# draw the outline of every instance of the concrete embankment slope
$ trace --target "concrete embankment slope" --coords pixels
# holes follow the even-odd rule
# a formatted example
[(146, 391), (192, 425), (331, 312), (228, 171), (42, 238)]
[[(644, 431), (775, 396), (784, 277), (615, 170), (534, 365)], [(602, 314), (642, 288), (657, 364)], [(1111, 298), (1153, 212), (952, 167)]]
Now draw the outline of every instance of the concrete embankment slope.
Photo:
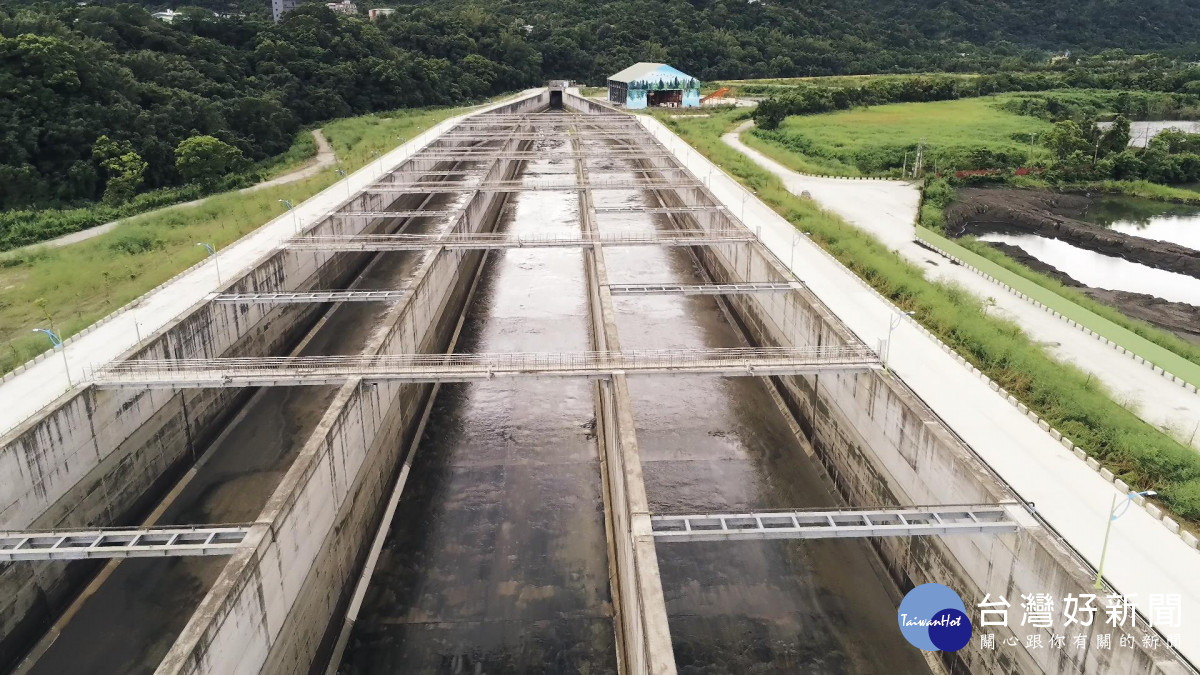
[(1143, 420), (1200, 449), (1200, 434), (1192, 433), (1200, 423), (1200, 393), (1183, 387), (1076, 327), (1052, 315), (1025, 299), (1010, 293), (977, 273), (958, 265), (918, 244), (914, 226), (920, 191), (915, 186), (900, 181), (856, 180), (808, 176), (794, 172), (741, 142), (735, 132), (722, 137), (724, 141), (781, 179), (787, 189), (798, 196), (807, 191), (817, 203), (873, 236), (903, 257), (919, 266), (930, 279), (958, 284), (980, 299), (992, 299), (995, 303), (990, 312), (1015, 322), (1032, 338), (1042, 344), (1053, 357), (1090, 373), (1107, 387), (1117, 401), (1128, 405)]
[[(960, 364), (913, 321), (904, 321), (890, 334), (891, 369), (1017, 494), (1036, 505), (1037, 512), (1091, 566), (1098, 563), (1107, 515), (1117, 489), (989, 387), (980, 377)], [(800, 276), (825, 304), (867, 344), (876, 344), (889, 337), (889, 322), (900, 312), (812, 242), (797, 233), (787, 221), (758, 200), (746, 200), (746, 220), (753, 229), (760, 228), (763, 241)], [(1153, 594), (1178, 594), (1185, 606), (1200, 605), (1200, 578), (1193, 572), (1200, 567), (1200, 554), (1143, 510), (1134, 509), (1114, 523), (1105, 572), (1115, 590), (1147, 600)], [(745, 189), (714, 166), (710, 188), (734, 213), (740, 210)], [(710, 167), (711, 162), (656, 122), (645, 118), (643, 122), (679, 156), (686, 155), (691, 166)], [(1179, 650), (1194, 661), (1200, 658), (1200, 622), (1185, 622), (1178, 635)]]

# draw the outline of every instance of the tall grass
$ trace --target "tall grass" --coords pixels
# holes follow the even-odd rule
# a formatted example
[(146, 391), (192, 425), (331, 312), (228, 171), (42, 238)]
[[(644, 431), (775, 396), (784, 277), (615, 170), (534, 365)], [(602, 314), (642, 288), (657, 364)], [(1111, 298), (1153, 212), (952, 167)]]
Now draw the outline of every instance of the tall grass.
[(959, 353), (1132, 486), (1157, 489), (1165, 506), (1194, 524), (1200, 519), (1200, 455), (1159, 431), (1113, 400), (1107, 391), (1078, 368), (1055, 360), (1013, 323), (992, 316), (969, 292), (955, 285), (928, 281), (920, 270), (871, 237), (808, 201), (791, 195), (776, 178), (719, 140), (732, 125), (732, 117), (720, 113), (711, 118), (662, 120), (721, 167), (758, 192), (758, 196), (864, 280), (903, 309), (915, 312), (914, 317)]
[[(79, 331), (199, 261), (206, 253), (194, 244), (200, 240), (223, 247), (281, 214), (280, 198), (299, 203), (340, 179), (332, 170), (307, 179), (250, 193), (233, 192), (216, 195), (197, 206), (145, 214), (131, 218), (111, 232), (62, 248), (37, 247), (0, 255), (0, 373), (7, 372), (49, 347), (45, 337), (30, 334), (33, 328), (52, 327), (65, 338)], [(388, 150), (462, 109), (423, 109), (341, 120), (326, 125), (324, 132), (348, 172), (375, 160), (372, 152)]]

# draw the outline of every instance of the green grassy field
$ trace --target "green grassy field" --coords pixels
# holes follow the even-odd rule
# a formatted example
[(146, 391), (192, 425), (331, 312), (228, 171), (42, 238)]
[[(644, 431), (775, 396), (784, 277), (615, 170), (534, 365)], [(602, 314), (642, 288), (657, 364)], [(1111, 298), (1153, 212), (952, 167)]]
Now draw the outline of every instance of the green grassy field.
[[(789, 117), (774, 131), (755, 130), (746, 140), (756, 148), (803, 171), (836, 175), (895, 174), (904, 163), (905, 154), (911, 166), (917, 144), (926, 143), (926, 169), (983, 168), (989, 163), (984, 152), (1027, 159), (1030, 154), (1030, 133), (1045, 133), (1052, 126), (1041, 119), (1023, 116), (1002, 110), (997, 107), (1008, 95), (923, 103), (891, 104), (818, 115)], [(1033, 147), (1033, 159), (1048, 156), (1042, 147)]]
[(878, 74), (772, 78), (740, 80), (720, 80), (712, 82), (715, 87), (728, 86), (740, 93), (750, 94), (763, 93), (777, 93), (781, 90), (799, 85), (830, 87), (858, 86), (870, 81), (891, 81), (907, 79), (914, 77), (925, 76), (963, 80), (969, 80), (980, 77), (976, 74), (918, 73), (910, 74)]
[(1159, 490), (1163, 504), (1194, 526), (1200, 521), (1200, 454), (1163, 433), (1114, 401), (1108, 392), (1076, 367), (1056, 361), (1014, 323), (991, 316), (981, 302), (958, 286), (928, 281), (922, 271), (867, 234), (819, 208), (812, 202), (789, 194), (778, 179), (720, 141), (720, 135), (736, 124), (736, 113), (715, 113), (712, 117), (680, 119), (661, 116), (662, 121), (733, 176), (757, 191), (758, 196), (842, 263), (902, 309), (914, 312), (914, 318), (1130, 485)]
[[(199, 261), (206, 253), (194, 244), (200, 240), (222, 247), (281, 214), (280, 198), (299, 203), (340, 179), (332, 170), (304, 180), (251, 193), (232, 192), (213, 196), (200, 205), (150, 213), (132, 218), (111, 232), (64, 248), (39, 247), (0, 255), (0, 361), (0, 373), (7, 372), (49, 347), (45, 337), (30, 334), (34, 327), (50, 327), (67, 338)], [(337, 120), (322, 127), (343, 168), (349, 173), (376, 159), (373, 152), (386, 152), (446, 118), (462, 112), (462, 108), (409, 110)], [(292, 156), (289, 165), (302, 160)]]

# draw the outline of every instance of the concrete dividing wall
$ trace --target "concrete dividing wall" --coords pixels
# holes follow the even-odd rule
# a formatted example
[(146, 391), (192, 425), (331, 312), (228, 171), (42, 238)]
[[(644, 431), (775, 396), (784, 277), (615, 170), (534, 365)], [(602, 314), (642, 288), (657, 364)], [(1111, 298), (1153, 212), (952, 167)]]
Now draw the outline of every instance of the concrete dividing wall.
[[(159, 668), (162, 673), (304, 672), (320, 661), (330, 642), (330, 627), (347, 600), (382, 513), (404, 442), (413, 432), (429, 390), (427, 385), (353, 383), (345, 384), (258, 519), (264, 533), (256, 547), (233, 557)], [(411, 283), (409, 295), (392, 310), (369, 353), (437, 352), (448, 336), (447, 326), (457, 318), (465, 292), (481, 254), (446, 250), (427, 257)], [(490, 228), (503, 202), (496, 193), (475, 193), (453, 230), (464, 232)], [(545, 93), (497, 109), (502, 113), (531, 111), (546, 106)], [(505, 162), (494, 164), (487, 179), (511, 176), (517, 163)]]
[[(1143, 623), (1118, 630), (1104, 624), (1104, 591), (1095, 603), (1100, 609), (1092, 626), (1064, 628), (1060, 605), (1066, 596), (1091, 593), (1092, 574), (1085, 564), (1036, 518), (1021, 511), (1025, 527), (1016, 535), (894, 538), (873, 540), (888, 570), (902, 590), (928, 582), (942, 583), (958, 591), (976, 621), (978, 602), (1003, 596), (1011, 605), (1008, 626), (975, 626), (976, 635), (994, 633), (997, 649), (981, 649), (978, 638), (962, 651), (942, 654), (952, 672), (999, 673), (1028, 672), (1067, 673), (1179, 673), (1194, 672), (1167, 648), (1142, 649)], [(1020, 503), (1019, 499), (903, 383), (880, 370), (866, 373), (774, 378), (775, 382), (841, 494), (852, 505)], [(755, 343), (765, 346), (845, 344), (854, 339), (814, 295), (806, 292), (730, 295), (727, 304)], [(703, 267), (716, 283), (787, 280), (783, 265), (757, 242), (694, 249)], [(1056, 602), (1053, 629), (1021, 625), (1023, 594), (1046, 593)], [(738, 226), (727, 215), (715, 212), (689, 215), (690, 225), (711, 230)], [(716, 203), (698, 195), (662, 194), (665, 203)], [(1113, 633), (1112, 650), (1095, 649), (1097, 634)], [(1067, 646), (1062, 649), (1049, 648), (1053, 632), (1066, 632)], [(1086, 636), (1089, 649), (1074, 648), (1070, 642), (1077, 633)], [(1122, 634), (1131, 635), (1137, 647), (1117, 649)], [(1026, 648), (1028, 636), (1038, 635), (1042, 648)], [(1002, 643), (1015, 637), (1017, 647)]]
[[(232, 389), (194, 390), (101, 390), (88, 386), (66, 393), (54, 406), (0, 440), (0, 528), (19, 529), (126, 525), (138, 520), (206, 446), (227, 418), (244, 402), (248, 391)], [(219, 304), (199, 303), (123, 358), (169, 359), (275, 355), (289, 351), (325, 309), (321, 305)], [(14, 661), (71, 600), (76, 589), (98, 568), (96, 563), (24, 563), (0, 567), (0, 666)], [(358, 253), (299, 252), (280, 249), (242, 276), (225, 284), (223, 292), (241, 293), (336, 288), (351, 280), (371, 256)], [(371, 233), (390, 230), (394, 220), (329, 217), (309, 228), (309, 233), (319, 235)], [(346, 202), (345, 211), (379, 211), (395, 202), (397, 208), (415, 207), (420, 198), (361, 193)]]

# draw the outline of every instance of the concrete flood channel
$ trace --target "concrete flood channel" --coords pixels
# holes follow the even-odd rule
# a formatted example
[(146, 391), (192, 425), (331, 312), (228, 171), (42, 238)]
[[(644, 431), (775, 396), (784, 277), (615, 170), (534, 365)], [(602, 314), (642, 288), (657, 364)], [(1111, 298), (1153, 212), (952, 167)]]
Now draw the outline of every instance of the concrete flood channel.
[[(900, 381), (875, 370), (762, 378), (685, 375), (494, 379), (436, 385), (356, 379), (334, 386), (169, 392), (84, 388), (3, 440), (5, 453), (56, 467), (6, 489), (6, 528), (253, 521), (250, 537), (233, 557), (6, 565), (0, 572), (6, 657), (27, 672), (584, 672), (920, 672), (929, 665), (898, 633), (895, 612), (901, 590), (932, 580), (952, 586), (970, 606), (989, 592), (1085, 592), (1089, 570), (1031, 516), (1013, 535), (653, 544), (649, 514), (905, 504), (1020, 503)], [(782, 282), (794, 279), (758, 242), (733, 241), (706, 246), (592, 246), (364, 253), (282, 251), (228, 288), (244, 293), (344, 288), (406, 291), (397, 302), (267, 307), (205, 304), (128, 356), (165, 358), (329, 354), (473, 353), (853, 345), (855, 337), (808, 290), (732, 295), (615, 295), (611, 285)], [(419, 233), (593, 234), (741, 228), (727, 211), (651, 212), (649, 208), (715, 205), (713, 197), (631, 118), (566, 93), (567, 112), (545, 109), (557, 100), (544, 92), (469, 119), (379, 182), (385, 188), (413, 180), (515, 180), (523, 186), (645, 179), (678, 188), (428, 192), (367, 191), (350, 199), (343, 212), (426, 208), (446, 214), (429, 220), (336, 216), (314, 226), (313, 234)], [(1154, 672), (1170, 660), (1139, 650), (1082, 653), (1066, 659), (1018, 648), (1000, 654), (970, 647), (942, 658), (955, 672)], [(437, 158), (440, 152), (488, 147), (495, 156), (464, 162)], [(403, 479), (393, 514), (387, 507), (398, 477)], [(122, 480), (131, 494), (109, 493)]]
[[(349, 644), (340, 672), (617, 672), (592, 385), (578, 380), (501, 381), (443, 386)], [(895, 606), (864, 542), (678, 544), (658, 548), (677, 665), (721, 672), (750, 672), (756, 668), (870, 672), (877, 663), (893, 663), (912, 673), (925, 668), (922, 658), (893, 631)], [(760, 380), (743, 378), (653, 376), (630, 379), (648, 494), (654, 511), (694, 511), (831, 505), (835, 501)], [(473, 352), (590, 350), (588, 293), (583, 255), (579, 250), (517, 249), (491, 253), (476, 300), (468, 310), (461, 349)], [(745, 342), (710, 296), (649, 296), (617, 299), (617, 327), (624, 349), (739, 347)], [(614, 247), (605, 253), (610, 284), (705, 282), (694, 257), (684, 248)], [(508, 233), (581, 232), (578, 201), (574, 193), (514, 193), (499, 229)], [(534, 147), (546, 158), (528, 163), (521, 177), (535, 182), (549, 175), (575, 176), (574, 160), (554, 157), (572, 149), (567, 133)], [(668, 215), (638, 213), (599, 216), (597, 231), (669, 230)], [(604, 160), (613, 142), (584, 140), (590, 171), (631, 179), (634, 160)], [(655, 207), (643, 190), (596, 192), (596, 207)]]

